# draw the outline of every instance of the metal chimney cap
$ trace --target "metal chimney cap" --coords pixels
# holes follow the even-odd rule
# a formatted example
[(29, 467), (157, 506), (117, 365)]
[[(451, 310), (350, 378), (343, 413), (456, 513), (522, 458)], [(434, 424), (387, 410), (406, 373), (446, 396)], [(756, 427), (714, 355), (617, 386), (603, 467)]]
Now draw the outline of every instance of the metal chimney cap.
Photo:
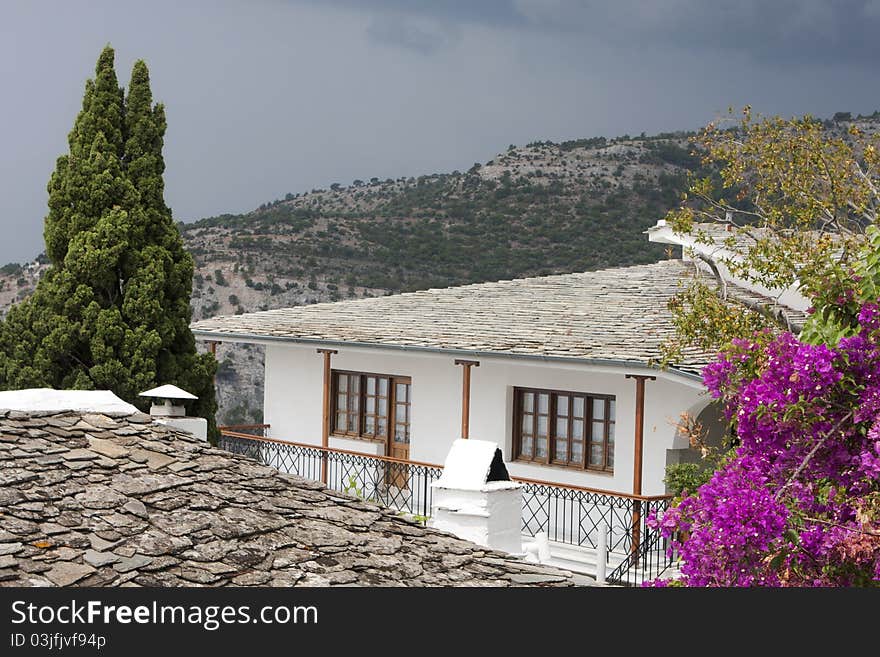
[(140, 393), (138, 396), (171, 399), (189, 399), (191, 400), (198, 399), (198, 397), (180, 388), (170, 384), (166, 384)]

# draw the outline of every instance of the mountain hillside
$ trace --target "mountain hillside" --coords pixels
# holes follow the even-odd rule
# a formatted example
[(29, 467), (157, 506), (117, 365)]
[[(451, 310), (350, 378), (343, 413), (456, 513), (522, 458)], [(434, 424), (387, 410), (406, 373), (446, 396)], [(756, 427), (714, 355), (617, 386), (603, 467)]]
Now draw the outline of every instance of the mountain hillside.
[[(582, 139), (558, 143), (539, 141), (520, 147), (513, 146), (464, 172), (381, 180), (376, 177), (290, 195), (241, 215), (222, 215), (178, 226), (197, 265), (192, 297), (193, 319), (318, 302), (485, 281), (654, 262), (666, 256), (665, 247), (647, 242), (644, 231), (678, 203), (689, 173), (700, 172), (700, 159), (691, 153), (690, 132), (650, 136)], [(262, 350), (258, 347), (219, 346), (218, 398), (221, 423), (259, 422), (262, 418)], [(45, 267), (44, 259), (22, 266), (12, 263), (0, 269), (0, 309), (29, 295)], [(829, 130), (843, 134), (852, 123), (873, 134), (880, 126), (880, 116), (852, 118), (842, 113), (825, 123)]]
[[(664, 247), (648, 243), (643, 232), (676, 203), (686, 184), (687, 173), (700, 164), (689, 152), (686, 134), (650, 138), (588, 139), (562, 143), (536, 142), (520, 148), (512, 147), (467, 171), (410, 178), (355, 180), (352, 184), (288, 196), (243, 215), (223, 215), (180, 226), (198, 267), (193, 294), (194, 318), (467, 283), (653, 262), (664, 257)], [(222, 423), (261, 421), (262, 381), (262, 349), (221, 345), (217, 353), (221, 364), (217, 381)]]

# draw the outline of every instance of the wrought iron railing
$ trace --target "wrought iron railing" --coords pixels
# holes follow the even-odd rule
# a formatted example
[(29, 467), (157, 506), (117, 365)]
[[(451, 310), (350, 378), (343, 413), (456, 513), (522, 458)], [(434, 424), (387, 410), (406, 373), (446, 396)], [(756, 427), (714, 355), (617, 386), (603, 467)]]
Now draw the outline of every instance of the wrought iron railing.
[(647, 581), (651, 581), (660, 577), (670, 569), (676, 561), (676, 557), (669, 548), (669, 541), (661, 535), (659, 530), (650, 528), (644, 534), (638, 550), (633, 552), (612, 571), (606, 578), (607, 583), (622, 586), (640, 586)]
[(533, 536), (539, 532), (545, 532), (551, 541), (597, 549), (600, 526), (605, 526), (607, 533), (607, 548), (609, 552), (631, 553), (634, 535), (637, 543), (642, 543), (641, 536), (646, 538), (654, 532), (644, 524), (649, 512), (666, 510), (669, 504), (669, 496), (637, 496), (521, 478), (517, 480), (523, 483), (523, 533)]
[(217, 445), (222, 449), (247, 456), (283, 472), (322, 482), (332, 489), (349, 493), (408, 514), (423, 522), (430, 516), (432, 505), (432, 489), (430, 484), (438, 479), (443, 471), (441, 466), (329, 448), (285, 442), (224, 430)]
[[(442, 475), (442, 466), (319, 446), (281, 441), (236, 431), (223, 426), (218, 447), (247, 456), (281, 471), (324, 482), (332, 489), (348, 492), (415, 516), (423, 521), (430, 517), (432, 505), (432, 483)], [(550, 541), (588, 548), (597, 548), (599, 529), (605, 526), (608, 552), (631, 555), (634, 535), (637, 545), (660, 549), (654, 542), (656, 532), (645, 525), (647, 514), (668, 508), (670, 498), (665, 496), (635, 496), (544, 481), (513, 477), (523, 484), (522, 495), (523, 503), (522, 530), (530, 537), (544, 531)], [(652, 555), (648, 558), (654, 561), (660, 557)]]

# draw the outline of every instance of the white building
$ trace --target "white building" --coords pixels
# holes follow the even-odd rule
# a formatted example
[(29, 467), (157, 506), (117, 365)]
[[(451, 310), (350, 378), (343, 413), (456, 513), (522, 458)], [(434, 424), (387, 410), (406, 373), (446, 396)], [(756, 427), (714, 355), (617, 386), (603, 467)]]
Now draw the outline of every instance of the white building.
[[(694, 455), (676, 426), (682, 412), (700, 417), (719, 439), (723, 429), (715, 412), (701, 382), (700, 371), (711, 356), (692, 350), (666, 371), (656, 367), (662, 343), (675, 333), (667, 303), (695, 266), (687, 260), (673, 259), (646, 265), (470, 285), (373, 298), (326, 303), (203, 320), (192, 325), (195, 336), (205, 341), (250, 343), (265, 345), (264, 419), (274, 440), (440, 465), (456, 437), (470, 437), (498, 443), (512, 477), (623, 495), (659, 496), (665, 493), (663, 478), (666, 465)], [(552, 510), (541, 516), (552, 524)], [(664, 230), (661, 241), (672, 241)]]
[[(512, 475), (626, 493), (632, 492), (638, 381), (644, 381), (643, 494), (662, 494), (667, 451), (688, 448), (673, 426), (682, 410), (698, 414), (708, 402), (698, 373), (706, 358), (699, 354), (664, 372), (648, 365), (673, 330), (666, 306), (687, 266), (680, 260), (672, 260), (649, 265), (464, 286), (375, 298), (319, 304), (203, 320), (192, 325), (198, 339), (265, 344), (265, 384), (264, 417), (274, 438), (305, 444), (322, 445), (323, 361), (328, 358), (332, 369), (329, 447), (441, 464), (453, 440), (462, 435), (463, 368), (470, 368), (468, 435), (500, 444)], [(455, 364), (464, 360), (479, 366)]]

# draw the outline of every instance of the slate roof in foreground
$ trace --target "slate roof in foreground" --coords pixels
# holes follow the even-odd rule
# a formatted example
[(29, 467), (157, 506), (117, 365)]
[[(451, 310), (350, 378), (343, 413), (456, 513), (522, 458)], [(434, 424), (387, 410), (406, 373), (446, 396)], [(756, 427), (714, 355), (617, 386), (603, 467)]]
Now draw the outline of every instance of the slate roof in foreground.
[(187, 434), (156, 424), (145, 414), (118, 416), (92, 413), (0, 411), (0, 585), (11, 586), (324, 586), (328, 585), (493, 586), (586, 584), (592, 580), (556, 568), (530, 564), (398, 517), (394, 512), (291, 475), (284, 475), (247, 459), (213, 448)]
[[(680, 290), (681, 278), (692, 275), (693, 265), (675, 259), (652, 264), (428, 290), (382, 297), (310, 305), (206, 319), (191, 325), (196, 337), (245, 341), (264, 339), (288, 340), (309, 343), (342, 343), (422, 350), (446, 350), (459, 353), (491, 354), (643, 365), (661, 358), (661, 345), (675, 333), (667, 301)], [(713, 356), (691, 348), (673, 369), (697, 375)], [(740, 289), (743, 296), (757, 296)]]

